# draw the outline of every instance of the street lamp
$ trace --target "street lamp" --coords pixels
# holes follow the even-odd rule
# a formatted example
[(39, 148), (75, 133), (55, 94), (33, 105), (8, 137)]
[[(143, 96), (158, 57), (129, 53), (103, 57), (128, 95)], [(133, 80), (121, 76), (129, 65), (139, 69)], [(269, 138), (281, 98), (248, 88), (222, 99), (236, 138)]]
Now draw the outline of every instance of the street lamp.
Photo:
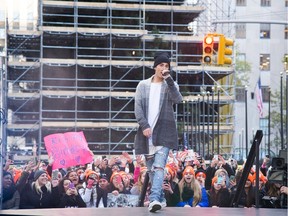
[(185, 102), (186, 102), (184, 99), (182, 105), (184, 106), (182, 107), (183, 117), (182, 116), (183, 120), (183, 147), (184, 149), (187, 148), (186, 144), (185, 140), (186, 142), (185, 138), (186, 140), (185, 128), (186, 130), (185, 123), (185, 117), (186, 119), (185, 114)]
[(286, 146), (283, 148), (287, 149), (288, 135), (288, 70), (286, 70)]
[(210, 93), (211, 92), (207, 91), (207, 140), (208, 138), (207, 143), (207, 154), (209, 157), (210, 149), (210, 145), (209, 147), (210, 143), (210, 129), (209, 131), (210, 123), (210, 108), (209, 99)]
[(217, 103), (218, 108), (217, 117), (217, 154), (221, 153), (220, 152), (220, 92), (221, 86), (218, 85), (217, 88), (217, 101), (218, 105)]
[(198, 151), (200, 154), (200, 149), (201, 149), (200, 145), (201, 141), (200, 126), (200, 115), (201, 117), (200, 108), (200, 94), (197, 95), (198, 99), (197, 109), (198, 111), (198, 117), (197, 115), (198, 121), (197, 119), (198, 123)]
[(212, 155), (214, 152), (214, 140), (215, 136), (214, 125), (215, 121), (215, 117), (214, 113), (215, 115), (214, 108), (214, 96), (215, 90), (213, 85), (212, 90)]
[(270, 130), (271, 124), (271, 89), (269, 86), (268, 97), (268, 155), (270, 155), (270, 144), (271, 128)]
[(246, 144), (246, 157), (247, 159), (248, 149), (248, 111), (247, 100), (248, 86), (245, 86), (245, 128)]
[(281, 150), (285, 149), (284, 148), (284, 138), (283, 123), (283, 72), (280, 72), (280, 121), (281, 125), (280, 130), (281, 130), (280, 134), (281, 138)]
[(191, 150), (192, 148), (195, 152), (196, 151), (193, 141), (194, 136), (193, 135), (194, 120), (194, 101), (192, 98), (191, 103), (191, 142), (190, 146), (191, 144)]
[(239, 161), (242, 157), (242, 153), (241, 146), (241, 132), (239, 132)]
[(202, 121), (203, 137), (203, 141), (202, 148), (203, 146), (202, 152), (202, 156), (204, 156), (205, 152), (205, 97), (206, 93), (204, 90), (202, 93), (203, 102), (202, 107), (203, 114), (202, 112)]
[(186, 103), (187, 109), (186, 113), (187, 113), (186, 117), (187, 116), (186, 126), (187, 124), (186, 128), (186, 132), (187, 146), (189, 150), (189, 122), (190, 124), (189, 117), (190, 116), (189, 109), (189, 100), (187, 99)]

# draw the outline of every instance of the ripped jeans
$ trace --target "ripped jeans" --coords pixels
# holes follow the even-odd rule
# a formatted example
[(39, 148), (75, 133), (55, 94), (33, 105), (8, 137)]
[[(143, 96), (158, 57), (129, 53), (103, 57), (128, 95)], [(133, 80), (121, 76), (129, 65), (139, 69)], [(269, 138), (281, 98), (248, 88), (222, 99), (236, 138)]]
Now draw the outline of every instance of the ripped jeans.
[(149, 196), (150, 203), (151, 202), (155, 201), (164, 202), (165, 200), (164, 195), (162, 187), (164, 178), (164, 171), (170, 149), (166, 147), (162, 147), (161, 149), (157, 151), (154, 155), (150, 155), (146, 157), (146, 165), (149, 171), (149, 176), (151, 183), (151, 192)]

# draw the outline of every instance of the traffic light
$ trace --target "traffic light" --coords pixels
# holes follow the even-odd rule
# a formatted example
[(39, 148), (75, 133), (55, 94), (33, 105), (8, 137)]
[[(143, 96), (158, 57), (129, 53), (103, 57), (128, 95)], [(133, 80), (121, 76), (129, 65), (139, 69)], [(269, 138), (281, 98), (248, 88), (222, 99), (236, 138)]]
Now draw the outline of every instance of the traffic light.
[(212, 60), (213, 52), (214, 39), (212, 34), (208, 34), (204, 37), (203, 42), (203, 49), (202, 62), (207, 64), (211, 64)]
[(232, 60), (231, 56), (230, 58), (228, 57), (232, 55), (232, 48), (229, 47), (232, 46), (233, 46), (234, 41), (228, 38), (224, 38), (226, 37), (224, 35), (220, 35), (219, 38), (218, 50), (217, 59), (217, 63), (218, 65), (222, 65), (226, 64), (228, 65), (232, 64)]

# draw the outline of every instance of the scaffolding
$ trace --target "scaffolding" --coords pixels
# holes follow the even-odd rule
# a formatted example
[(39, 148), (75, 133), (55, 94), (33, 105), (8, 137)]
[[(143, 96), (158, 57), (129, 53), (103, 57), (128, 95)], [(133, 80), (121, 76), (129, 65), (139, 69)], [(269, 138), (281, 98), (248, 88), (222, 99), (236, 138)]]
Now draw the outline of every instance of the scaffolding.
[(96, 154), (118, 154), (124, 151), (132, 152), (135, 132), (137, 127), (134, 115), (134, 92), (139, 81), (153, 75), (153, 56), (156, 51), (168, 51), (172, 56), (172, 75), (184, 97), (183, 103), (175, 106), (175, 115), (178, 127), (180, 148), (191, 148), (205, 156), (213, 152), (228, 153), (232, 147), (234, 90), (234, 67), (221, 67), (202, 65), (202, 36), (193, 35), (186, 26), (198, 17), (205, 9), (200, 5), (183, 5), (183, 1), (133, 1), (108, 0), (104, 1), (56, 1), (44, 0), (39, 2), (39, 18), (36, 29), (26, 30), (13, 29), (13, 25), (7, 27), (7, 61), (3, 92), (6, 96), (5, 107), (8, 122), (5, 128), (7, 146), (10, 152), (19, 156), (31, 155), (31, 148), (36, 143), (39, 148), (39, 154), (43, 155), (47, 154), (43, 139), (46, 135), (71, 131), (83, 131), (91, 150)]

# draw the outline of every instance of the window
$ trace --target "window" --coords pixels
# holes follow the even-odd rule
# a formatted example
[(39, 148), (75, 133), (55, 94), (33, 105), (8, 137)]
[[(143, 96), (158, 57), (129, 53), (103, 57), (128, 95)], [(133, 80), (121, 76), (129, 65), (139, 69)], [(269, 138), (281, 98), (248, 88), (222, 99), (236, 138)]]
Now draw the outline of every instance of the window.
[(288, 25), (285, 26), (284, 34), (284, 38), (287, 39), (288, 39)]
[(236, 6), (246, 6), (246, 0), (236, 0)]
[(20, 11), (16, 9), (14, 9), (13, 14), (13, 29), (20, 29)]
[(261, 6), (265, 7), (270, 6), (271, 6), (271, 1), (269, 0), (261, 0)]
[(284, 66), (286, 72), (288, 69), (288, 54), (285, 54), (284, 57)]
[(31, 12), (29, 12), (27, 16), (27, 30), (33, 30), (33, 20), (34, 22), (33, 17), (33, 11)]
[(260, 38), (270, 38), (270, 24), (260, 24)]
[(285, 0), (285, 7), (288, 7), (288, 0)]
[(246, 24), (236, 24), (236, 38), (241, 39), (241, 38), (244, 39), (246, 38)]
[(269, 71), (270, 69), (270, 54), (260, 54), (260, 70), (263, 71)]
[(245, 102), (245, 87), (236, 87), (235, 90), (235, 97), (237, 102)]
[(237, 59), (240, 61), (246, 61), (246, 54), (244, 53), (237, 53)]
[(269, 101), (269, 95), (270, 87), (266, 86), (261, 86), (262, 96), (263, 103), (264, 102), (268, 103)]
[(268, 118), (260, 118), (259, 125), (259, 129), (263, 131), (263, 134), (268, 134), (268, 125), (269, 121), (268, 123)]

